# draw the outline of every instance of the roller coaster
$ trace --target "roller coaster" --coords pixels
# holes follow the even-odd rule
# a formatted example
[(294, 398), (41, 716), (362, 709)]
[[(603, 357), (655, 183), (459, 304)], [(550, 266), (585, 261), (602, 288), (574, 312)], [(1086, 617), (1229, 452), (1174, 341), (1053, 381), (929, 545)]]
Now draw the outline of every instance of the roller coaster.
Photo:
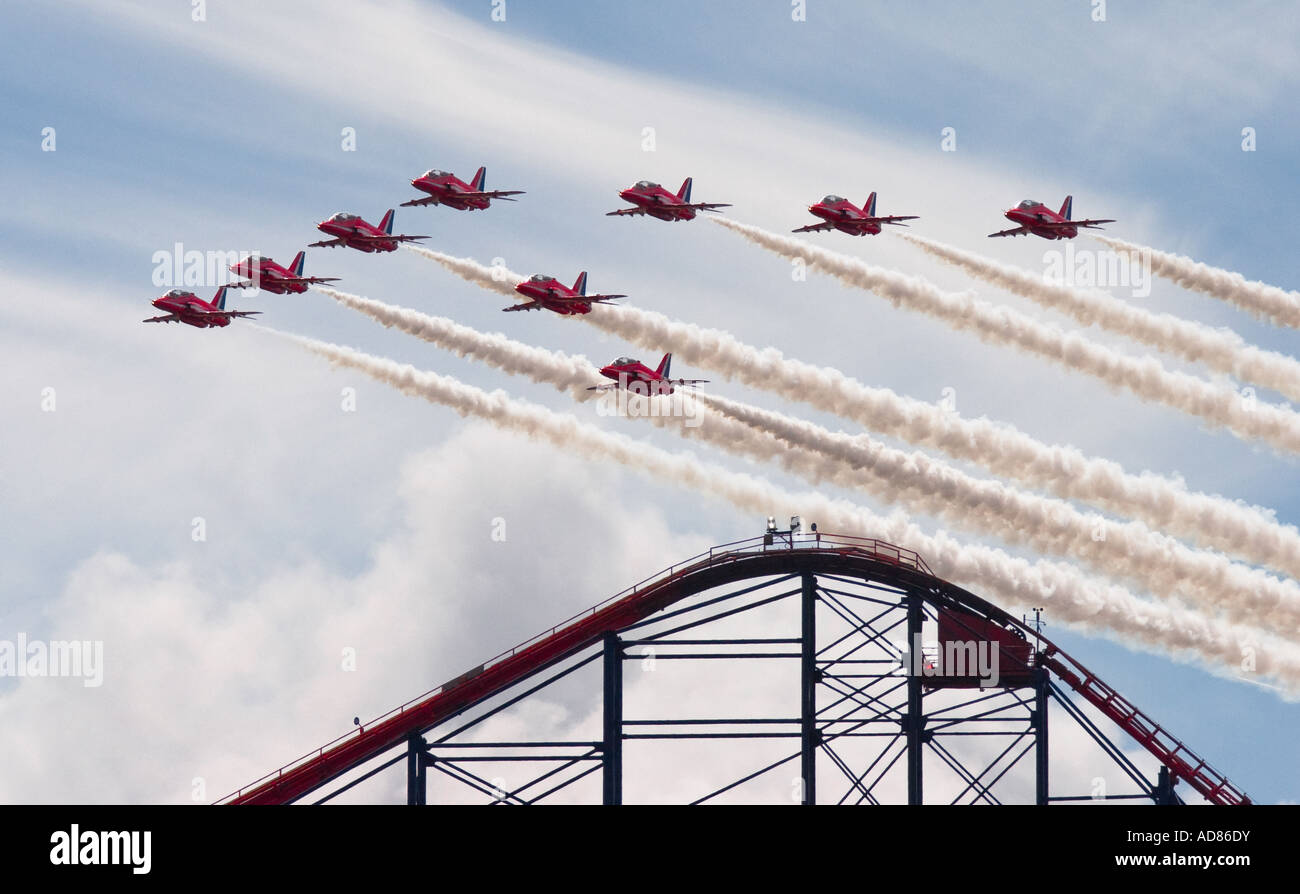
[[(1176, 789), (1182, 784), (1213, 805), (1249, 805), (1248, 796), (1104, 681), (1027, 624), (968, 591), (937, 577), (917, 553), (877, 540), (803, 530), (792, 528), (720, 546), (664, 570), (223, 798), (221, 804), (327, 803), (405, 761), (407, 804), (428, 804), (435, 778), (449, 790), (434, 799), (443, 802), (466, 798), (497, 804), (587, 801), (623, 804), (625, 758), (653, 763), (652, 748), (713, 747), (712, 763), (698, 751), (668, 753), (666, 765), (686, 768), (676, 786), (649, 782), (650, 773), (628, 773), (644, 800), (658, 801), (711, 770), (720, 776), (679, 799), (694, 804), (748, 801), (815, 803), (1050, 803), (1134, 800), (1162, 804), (1185, 803)], [(691, 671), (669, 708), (727, 688), (739, 682), (790, 707), (779, 716), (750, 716), (740, 710), (748, 701), (731, 693), (731, 716), (625, 717), (625, 665), (632, 660), (652, 669), (661, 661), (723, 663), (723, 677)], [(512, 732), (528, 701), (547, 698), (565, 680), (586, 704), (600, 694), (599, 732), (586, 738), (493, 738), (494, 724), (516, 712)], [(1073, 725), (1109, 769), (1080, 789), (1077, 768), (1052, 766), (1048, 721)], [(643, 672), (635, 690), (639, 702), (662, 705), (641, 691), (656, 682)], [(975, 658), (996, 654), (995, 674)], [(757, 674), (753, 668), (774, 664), (781, 670)]]

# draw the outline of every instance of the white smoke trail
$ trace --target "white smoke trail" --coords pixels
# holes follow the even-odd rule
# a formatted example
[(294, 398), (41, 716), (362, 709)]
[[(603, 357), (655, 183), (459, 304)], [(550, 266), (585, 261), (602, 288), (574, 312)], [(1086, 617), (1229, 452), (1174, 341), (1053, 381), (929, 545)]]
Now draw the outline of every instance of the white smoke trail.
[[(1147, 523), (1151, 526), (1209, 548), (1220, 550), (1295, 576), (1300, 554), (1300, 530), (1277, 522), (1270, 511), (1214, 495), (1188, 491), (1182, 483), (1148, 472), (1134, 475), (1112, 460), (1090, 457), (1071, 446), (1045, 444), (1008, 425), (984, 419), (966, 419), (952, 411), (881, 388), (870, 387), (836, 370), (785, 357), (778, 349), (749, 346), (727, 332), (672, 320), (660, 313), (625, 306), (616, 308), (597, 306), (583, 318), (604, 331), (651, 351), (672, 350), (682, 362), (842, 417), (873, 431), (917, 445), (936, 448), (955, 458), (972, 461), (999, 475)], [(480, 286), (495, 288), (493, 267), (420, 249), (421, 253)]]
[(360, 312), (388, 327), (395, 328), (461, 356), (481, 361), (493, 366), (555, 387), (570, 394), (575, 400), (586, 401), (597, 394), (587, 387), (602, 381), (598, 369), (584, 357), (567, 355), (519, 342), (499, 333), (486, 334), (443, 317), (437, 317), (317, 285), (316, 290), (344, 305)]
[(1084, 325), (1094, 324), (1236, 377), (1241, 380), (1277, 390), (1293, 400), (1300, 400), (1300, 363), (1288, 356), (1249, 345), (1237, 334), (1165, 313), (1155, 313), (1121, 300), (1100, 289), (1086, 289), (1048, 282), (1042, 276), (951, 246), (908, 233), (896, 234), (930, 254), (982, 280), (1032, 300), (1048, 308), (1067, 313)]
[[(980, 479), (917, 451), (906, 451), (886, 446), (864, 435), (836, 434), (812, 423), (711, 394), (698, 394), (695, 399), (743, 424), (739, 431), (732, 427), (720, 428), (710, 417), (693, 433), (735, 451), (764, 459), (771, 458), (815, 484), (825, 482), (858, 489), (890, 503), (900, 503), (971, 530), (1056, 555), (1082, 560), (1104, 575), (1129, 579), (1159, 596), (1184, 598), (1202, 608), (1222, 611), (1229, 620), (1259, 625), (1289, 639), (1300, 635), (1300, 587), (1293, 580), (1283, 580), (1231, 561), (1219, 554), (1195, 550), (1138, 522), (1118, 522), (1081, 512), (1066, 501), (1036, 495), (994, 480)], [(769, 435), (791, 445), (786, 451), (772, 451)]]
[(1127, 390), (1146, 400), (1161, 403), (1198, 417), (1213, 426), (1224, 427), (1240, 438), (1263, 440), (1282, 452), (1300, 453), (1300, 415), (1288, 408), (1245, 399), (1231, 388), (1211, 383), (1181, 372), (1168, 370), (1154, 357), (1130, 357), (1082, 336), (1039, 321), (1011, 308), (979, 300), (967, 293), (946, 293), (923, 279), (881, 268), (803, 241), (721, 217), (708, 219), (747, 238), (754, 244), (791, 259), (802, 259), (809, 267), (828, 273), (848, 285), (870, 291), (896, 304), (934, 316), (955, 328), (972, 331), (986, 342), (1013, 346), (1090, 375), (1112, 387)]
[(500, 391), (489, 393), (451, 378), (344, 347), (256, 326), (289, 340), (333, 362), (362, 372), (401, 391), (447, 407), (464, 416), (484, 419), (499, 427), (544, 440), (587, 457), (618, 462), (656, 480), (669, 480), (687, 488), (712, 495), (756, 516), (787, 512), (817, 519), (824, 529), (844, 534), (880, 538), (921, 552), (938, 576), (993, 595), (1004, 607), (1046, 604), (1064, 620), (1096, 631), (1108, 630), (1128, 641), (1142, 644), (1179, 658), (1192, 654), (1220, 672), (1237, 679), (1244, 654), (1255, 658), (1254, 673), (1277, 680), (1292, 698), (1300, 694), (1300, 649), (1250, 628), (1227, 624), (1184, 609), (1143, 601), (1122, 588), (1090, 579), (1068, 564), (1044, 561), (1030, 562), (989, 547), (961, 544), (942, 532), (929, 536), (899, 514), (881, 517), (852, 504), (815, 494), (793, 495), (747, 475), (735, 473), (598, 428), (540, 406), (513, 399)]
[[(1084, 560), (1104, 574), (1125, 577), (1162, 596), (1184, 595), (1202, 606), (1222, 609), (1231, 620), (1277, 627), (1290, 634), (1300, 629), (1300, 586), (1232, 563), (1221, 556), (1195, 551), (1136, 522), (1121, 524), (1081, 513), (1066, 501), (1037, 496), (994, 481), (981, 480), (923, 454), (890, 448), (867, 437), (836, 434), (806, 422), (719, 397), (700, 395), (698, 399), (726, 416), (711, 415), (706, 426), (688, 426), (686, 432), (722, 448), (764, 460), (773, 459), (815, 483), (827, 481), (864, 490), (891, 503), (904, 501), (915, 509), (944, 518), (977, 533), (987, 533), (1048, 552)], [(500, 334), (486, 334), (442, 318), (329, 289), (320, 291), (380, 322), (505, 371), (552, 385), (584, 401), (594, 394), (585, 385), (596, 380), (597, 371), (584, 359), (522, 343)], [(793, 446), (785, 450), (768, 433)]]
[(1234, 305), (1261, 319), (1293, 328), (1300, 328), (1300, 294), (1261, 282), (1248, 280), (1242, 274), (1210, 266), (1187, 257), (1096, 234), (1089, 234), (1114, 249), (1139, 259), (1149, 259), (1152, 272), (1182, 287), (1203, 293)]
[(418, 246), (406, 244), (403, 248), (427, 259), (435, 261), (454, 273), (469, 281), (519, 301), (525, 300), (513, 287), (527, 278), (509, 270), (502, 265), (487, 266), (468, 258), (460, 258)]

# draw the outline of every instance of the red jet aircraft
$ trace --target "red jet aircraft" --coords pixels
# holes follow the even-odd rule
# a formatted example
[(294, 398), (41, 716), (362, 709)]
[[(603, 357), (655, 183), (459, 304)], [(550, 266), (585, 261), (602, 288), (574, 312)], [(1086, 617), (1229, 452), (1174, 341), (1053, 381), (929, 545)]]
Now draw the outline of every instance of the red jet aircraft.
[(692, 220), (696, 215), (696, 211), (710, 211), (731, 206), (725, 203), (691, 203), (692, 178), (688, 176), (675, 196), (659, 184), (645, 180), (637, 182), (634, 186), (620, 191), (619, 196), (637, 207), (608, 212), (606, 216), (641, 215), (648, 214), (664, 221)]
[(300, 251), (287, 269), (268, 258), (252, 253), (229, 268), (233, 273), (251, 279), (229, 284), (230, 288), (243, 289), (257, 287), (276, 294), (303, 293), (312, 285), (334, 282), (339, 278), (315, 277), (303, 277), (303, 271), (306, 252)]
[(168, 312), (164, 315), (145, 319), (144, 322), (179, 322), (199, 328), (224, 327), (229, 325), (232, 318), (249, 316), (261, 313), (256, 311), (238, 311), (225, 309), (227, 286), (221, 286), (211, 302), (203, 301), (191, 292), (180, 289), (172, 289), (151, 302), (154, 308)]
[(418, 241), (431, 237), (425, 236), (392, 235), (394, 209), (389, 209), (377, 228), (357, 215), (344, 212), (339, 212), (317, 225), (317, 229), (336, 238), (310, 243), (308, 247), (323, 247), (346, 246), (365, 252), (394, 252), (400, 243)]
[(707, 380), (673, 379), (669, 378), (672, 353), (664, 355), (658, 367), (653, 370), (634, 358), (621, 357), (600, 370), (601, 375), (614, 380), (614, 384), (591, 385), (587, 390), (603, 390), (621, 387), (633, 393), (645, 395), (672, 394), (674, 390), (673, 386), (690, 386), (707, 382)]
[(487, 209), (493, 199), (516, 201), (509, 196), (524, 194), (520, 190), (496, 191), (485, 191), (485, 167), (480, 167), (469, 185), (453, 174), (435, 169), (427, 171), (419, 177), (411, 181), (411, 185), (429, 195), (425, 197), (403, 202), (402, 207), (430, 205), (445, 205), (460, 210)]
[(1100, 224), (1116, 222), (1112, 219), (1099, 219), (1071, 220), (1072, 196), (1066, 196), (1059, 212), (1053, 211), (1037, 200), (1025, 199), (1016, 207), (1005, 212), (1005, 217), (1018, 225), (1014, 228), (989, 234), (990, 238), (995, 237), (1014, 236), (1031, 233), (1046, 239), (1053, 240), (1074, 238), (1081, 227), (1094, 228)]
[(572, 288), (565, 286), (552, 276), (544, 274), (536, 274), (515, 286), (515, 290), (531, 301), (503, 308), (504, 312), (525, 311), (536, 309), (547, 309), (563, 315), (589, 314), (593, 303), (604, 303), (627, 295), (586, 295), (587, 272), (583, 271), (579, 275)]
[(872, 192), (862, 208), (856, 207), (850, 200), (834, 195), (828, 195), (807, 209), (814, 215), (823, 219), (822, 223), (804, 226), (793, 231), (797, 233), (835, 229), (851, 235), (875, 235), (881, 232), (882, 224), (906, 225), (902, 221), (917, 219), (917, 216), (876, 216), (876, 192)]

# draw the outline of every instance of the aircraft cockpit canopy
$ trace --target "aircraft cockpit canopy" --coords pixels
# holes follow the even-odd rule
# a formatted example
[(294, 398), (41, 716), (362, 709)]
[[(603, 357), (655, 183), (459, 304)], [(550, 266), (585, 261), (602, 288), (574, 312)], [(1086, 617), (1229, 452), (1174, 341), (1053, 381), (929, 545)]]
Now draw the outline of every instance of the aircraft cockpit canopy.
[(1030, 199), (1026, 199), (1020, 202), (1018, 207), (1022, 209), (1030, 209), (1039, 206), (1041, 203), (1036, 200)]
[(432, 169), (425, 172), (422, 176), (429, 179), (435, 179), (447, 176), (446, 172), (436, 169)]
[(636, 187), (640, 189), (647, 189), (658, 188), (661, 186), (657, 183), (646, 180), (636, 182)]
[(632, 358), (626, 357), (620, 357), (615, 360), (613, 365), (621, 367), (624, 366), (629, 366), (637, 363), (638, 361)]
[(842, 197), (835, 195), (828, 195), (823, 198), (822, 202), (825, 204), (833, 204), (845, 201)]
[(535, 274), (530, 277), (531, 282), (541, 283), (554, 280), (554, 277), (546, 274)]
[(171, 298), (182, 298), (189, 297), (191, 293), (181, 289), (174, 288), (167, 291), (164, 297)]
[(337, 212), (329, 218), (330, 221), (341, 222), (355, 220), (357, 216), (354, 214), (343, 212)]

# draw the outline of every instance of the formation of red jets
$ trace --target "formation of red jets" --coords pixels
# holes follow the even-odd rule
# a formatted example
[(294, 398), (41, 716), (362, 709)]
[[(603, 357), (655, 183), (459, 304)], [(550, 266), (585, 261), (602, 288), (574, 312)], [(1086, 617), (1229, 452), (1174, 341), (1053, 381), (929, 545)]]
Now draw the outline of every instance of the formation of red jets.
[[(212, 301), (204, 301), (191, 292), (174, 288), (151, 302), (154, 307), (166, 313), (143, 322), (178, 322), (201, 328), (227, 327), (232, 319), (261, 313), (226, 309), (226, 295), (228, 288), (259, 288), (276, 294), (303, 293), (311, 286), (339, 281), (331, 277), (304, 276), (305, 252), (299, 251), (288, 267), (253, 253), (228, 268), (242, 279), (219, 288)], [(494, 200), (513, 201), (523, 190), (486, 190), (486, 168), (480, 167), (469, 183), (444, 170), (430, 169), (409, 182), (424, 195), (401, 203), (403, 207), (440, 205), (463, 211), (487, 210)], [(648, 216), (671, 222), (695, 219), (697, 212), (712, 212), (732, 206), (726, 203), (692, 201), (692, 177), (687, 177), (675, 194), (654, 181), (641, 180), (617, 194), (632, 206), (608, 212), (607, 216)], [(345, 247), (368, 253), (393, 252), (403, 243), (422, 241), (431, 237), (393, 233), (394, 209), (389, 209), (375, 226), (356, 214), (340, 211), (315, 226), (328, 237), (307, 247)], [(587, 294), (587, 272), (583, 270), (570, 288), (548, 274), (534, 274), (514, 287), (527, 301), (502, 309), (506, 311), (549, 310), (562, 315), (589, 314), (594, 304), (605, 304), (625, 294)], [(830, 194), (807, 208), (820, 221), (797, 228), (796, 233), (834, 230), (855, 236), (880, 234), (884, 225), (907, 226), (906, 221), (919, 219), (914, 215), (876, 215), (877, 194), (873, 191), (861, 207), (842, 197)], [(1029, 198), (1003, 214), (1017, 226), (988, 235), (996, 237), (1032, 234), (1049, 240), (1073, 239), (1081, 228), (1095, 228), (1113, 219), (1072, 219), (1072, 196), (1067, 196), (1058, 212)], [(634, 358), (621, 357), (599, 371), (614, 384), (593, 386), (589, 391), (620, 387), (643, 394), (672, 394), (675, 386), (691, 386), (707, 380), (669, 379), (671, 354), (666, 354), (654, 370)]]

